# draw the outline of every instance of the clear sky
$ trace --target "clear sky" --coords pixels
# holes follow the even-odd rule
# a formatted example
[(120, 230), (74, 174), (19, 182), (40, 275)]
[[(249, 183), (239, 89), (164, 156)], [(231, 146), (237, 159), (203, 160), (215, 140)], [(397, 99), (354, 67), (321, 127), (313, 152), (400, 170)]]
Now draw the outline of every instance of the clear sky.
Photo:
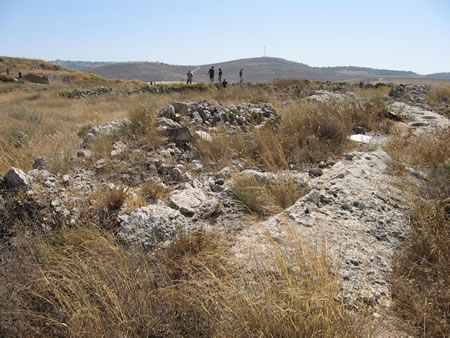
[(99, 61), (158, 61), (171, 64), (188, 65), (206, 64), (243, 58), (262, 56), (266, 45), (266, 56), (279, 57), (313, 66), (363, 66), (399, 70), (409, 70), (424, 74), (439, 72), (450, 72), (450, 0), (363, 0), (355, 1), (247, 0), (208, 1), (184, 0), (89, 0), (60, 1), (38, 0), (0, 0), (0, 55), (30, 58)]

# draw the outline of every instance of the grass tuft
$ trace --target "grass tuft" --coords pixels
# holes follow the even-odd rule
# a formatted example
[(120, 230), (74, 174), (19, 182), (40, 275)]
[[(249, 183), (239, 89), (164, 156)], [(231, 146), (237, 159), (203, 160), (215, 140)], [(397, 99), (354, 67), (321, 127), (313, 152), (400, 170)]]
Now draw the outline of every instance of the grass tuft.
[(232, 193), (236, 198), (247, 206), (249, 210), (261, 216), (271, 215), (282, 211), (295, 203), (298, 199), (306, 194), (309, 190), (305, 185), (299, 186), (295, 184), (293, 178), (288, 176), (287, 180), (281, 179), (277, 179), (272, 182), (268, 180), (262, 182), (256, 178), (243, 175), (238, 175), (233, 178), (232, 189)]

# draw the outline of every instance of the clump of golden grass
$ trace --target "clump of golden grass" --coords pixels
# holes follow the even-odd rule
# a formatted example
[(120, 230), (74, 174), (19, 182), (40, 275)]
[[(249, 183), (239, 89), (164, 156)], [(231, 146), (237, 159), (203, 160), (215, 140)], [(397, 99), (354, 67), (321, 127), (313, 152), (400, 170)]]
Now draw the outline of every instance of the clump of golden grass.
[(281, 79), (275, 79), (272, 81), (273, 85), (279, 88), (283, 89), (288, 87), (294, 85), (298, 86), (302, 90), (307, 88), (314, 82), (312, 82), (308, 80), (302, 80), (290, 78), (285, 78)]
[(149, 197), (154, 201), (160, 200), (163, 201), (167, 201), (168, 196), (168, 192), (166, 188), (159, 184), (155, 183), (151, 181), (146, 181), (141, 185), (141, 189), (140, 192), (143, 197)]
[(352, 125), (345, 123), (344, 114), (348, 113), (348, 109), (345, 105), (335, 104), (323, 104), (303, 103), (293, 105), (286, 108), (283, 112), (284, 123), (280, 131), (281, 142), (288, 161), (290, 163), (307, 163), (316, 162), (339, 154), (347, 148), (350, 144), (347, 137), (350, 133)]
[(439, 112), (445, 116), (449, 117), (450, 119), (450, 109), (443, 110), (441, 106), (443, 103), (450, 104), (450, 84), (445, 84), (443, 83), (439, 85), (432, 87), (428, 95), (428, 103), (433, 107)]
[(107, 189), (105, 190), (99, 189), (91, 195), (90, 199), (96, 209), (102, 210), (106, 212), (116, 211), (120, 209), (127, 198), (127, 191), (120, 189)]
[(417, 165), (427, 167), (432, 167), (445, 162), (450, 158), (450, 129), (446, 129), (438, 132), (433, 135), (426, 134), (417, 136), (410, 134), (405, 137), (401, 136), (394, 136), (390, 143), (385, 146), (385, 149), (392, 158), (398, 161), (404, 162), (410, 165)]
[(287, 177), (287, 180), (279, 179), (275, 180), (272, 182), (268, 180), (263, 182), (259, 181), (255, 177), (251, 177), (244, 175), (238, 175), (233, 178), (232, 187), (232, 192), (236, 199), (240, 201), (246, 205), (250, 211), (262, 216), (266, 216), (280, 212), (292, 205), (301, 197), (305, 195), (309, 190), (307, 186), (303, 185), (300, 186), (295, 183), (292, 177)]
[(361, 87), (354, 85), (356, 86), (352, 86), (351, 92), (352, 91), (360, 97), (366, 100), (372, 101), (376, 101), (381, 99), (385, 96), (390, 92), (391, 88), (385, 85), (382, 85), (375, 88), (367, 88), (363, 87), (362, 89)]
[[(231, 264), (215, 236), (202, 232), (182, 237), (169, 248), (152, 255), (138, 249), (125, 249), (108, 233), (100, 230), (80, 227), (55, 233), (52, 240), (35, 245), (30, 242), (21, 249), (21, 263), (13, 256), (8, 257), (8, 264), (0, 267), (0, 321), (3, 335), (48, 336), (235, 336), (239, 337), (266, 336), (358, 336), (362, 329), (338, 300), (339, 287), (336, 275), (329, 274), (325, 258), (318, 254), (305, 252), (298, 240), (294, 240), (288, 252), (273, 244), (274, 263), (259, 261), (254, 267), (240, 268), (235, 264)], [(22, 262), (26, 257), (26, 267)]]
[(231, 141), (230, 136), (225, 133), (220, 133), (213, 136), (213, 141), (211, 142), (198, 138), (194, 140), (192, 148), (196, 156), (202, 160), (206, 164), (212, 166), (224, 167), (225, 166), (231, 164), (233, 154), (233, 150), (231, 146)]

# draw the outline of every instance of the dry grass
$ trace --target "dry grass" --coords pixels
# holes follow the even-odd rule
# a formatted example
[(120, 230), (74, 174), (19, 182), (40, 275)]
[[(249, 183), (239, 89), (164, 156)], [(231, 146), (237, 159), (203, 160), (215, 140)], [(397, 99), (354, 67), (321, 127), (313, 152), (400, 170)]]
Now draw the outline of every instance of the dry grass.
[(389, 93), (391, 89), (388, 86), (382, 85), (377, 88), (359, 88), (361, 87), (354, 85), (351, 90), (352, 91), (360, 97), (366, 100), (373, 101), (379, 100), (381, 99)]
[(135, 109), (147, 98), (142, 95), (138, 95), (126, 97), (94, 97), (81, 100), (70, 100), (66, 98), (57, 97), (53, 91), (43, 91), (37, 100), (26, 100), (28, 94), (19, 92), (3, 95), (0, 99), (0, 123), (4, 131), (0, 136), (0, 142), (2, 149), (0, 156), (0, 172), (7, 171), (12, 165), (26, 170), (30, 169), (34, 159), (39, 156), (48, 156), (60, 153), (72, 153), (81, 141), (77, 135), (81, 127), (88, 124), (94, 125), (121, 118), (126, 117), (128, 111)]
[(166, 202), (168, 198), (168, 190), (161, 185), (150, 181), (149, 181), (142, 183), (140, 192), (143, 197), (146, 198), (150, 198), (155, 202), (159, 200)]
[(401, 316), (414, 326), (417, 330), (414, 334), (426, 336), (447, 336), (450, 329), (449, 324), (450, 313), (448, 306), (450, 299), (448, 290), (450, 271), (448, 263), (450, 258), (450, 175), (450, 137), (448, 129), (432, 135), (412, 136), (401, 139), (395, 139), (387, 146), (387, 150), (393, 158), (411, 165), (419, 166), (428, 173), (426, 179), (420, 186), (411, 188), (410, 213), (409, 221), (410, 233), (404, 247), (394, 261), (394, 286), (393, 290), (395, 310)]
[(261, 216), (265, 216), (278, 213), (294, 204), (298, 199), (306, 194), (309, 190), (307, 186), (301, 185), (296, 185), (292, 177), (288, 176), (287, 179), (278, 179), (261, 181), (253, 177), (242, 175), (238, 175), (233, 178), (232, 188), (232, 192), (236, 199), (240, 201), (251, 211)]
[(288, 162), (297, 164), (317, 162), (340, 154), (349, 147), (350, 143), (347, 138), (350, 133), (352, 126), (345, 121), (346, 119), (344, 115), (348, 112), (347, 108), (338, 104), (326, 105), (307, 103), (303, 103), (290, 106), (283, 111), (284, 124), (280, 132), (281, 143)]
[[(415, 199), (411, 202), (412, 210), (410, 221), (410, 235), (402, 251), (396, 258), (394, 262), (394, 290), (395, 309), (397, 313), (407, 320), (424, 336), (446, 336), (450, 330), (449, 319), (450, 314), (448, 306), (450, 299), (448, 290), (450, 271), (449, 267), (450, 251), (450, 228), (449, 215), (450, 207), (449, 200), (450, 196), (447, 194), (447, 202), (432, 200)], [(450, 185), (450, 181), (448, 178), (446, 183)]]
[[(306, 254), (298, 240), (293, 240), (288, 253), (273, 244), (274, 263), (259, 261), (256, 268), (236, 269), (236, 265), (230, 264), (216, 237), (210, 234), (198, 233), (182, 238), (165, 251), (150, 255), (140, 250), (126, 250), (108, 233), (96, 229), (76, 228), (55, 233), (52, 240), (35, 245), (24, 241), (21, 250), (21, 261), (13, 256), (8, 257), (8, 264), (0, 267), (0, 334), (8, 336), (135, 336), (238, 337), (344, 336), (353, 337), (361, 333), (361, 327), (344, 309), (343, 305), (337, 301), (339, 289), (336, 276), (329, 274), (325, 258), (317, 253)], [(25, 257), (26, 265), (21, 262)]]
[(120, 189), (110, 189), (104, 190), (98, 189), (95, 193), (91, 194), (90, 199), (95, 208), (102, 210), (106, 212), (116, 211), (120, 209), (127, 198), (127, 191)]
[(225, 133), (220, 133), (213, 136), (213, 141), (211, 142), (198, 138), (194, 140), (192, 148), (195, 155), (203, 161), (208, 166), (220, 168), (231, 164), (232, 159), (233, 155), (233, 150), (231, 146), (232, 141), (230, 136)]
[(432, 87), (429, 93), (428, 98), (428, 103), (439, 112), (450, 119), (450, 109), (446, 108), (443, 108), (443, 104), (450, 105), (450, 84), (444, 83), (437, 86)]
[(418, 136), (410, 134), (405, 137), (401, 136), (397, 136), (392, 139), (390, 143), (386, 145), (385, 149), (393, 159), (415, 166), (432, 167), (436, 166), (449, 160), (450, 156), (450, 130), (449, 129), (438, 132), (434, 135), (429, 135), (429, 134)]

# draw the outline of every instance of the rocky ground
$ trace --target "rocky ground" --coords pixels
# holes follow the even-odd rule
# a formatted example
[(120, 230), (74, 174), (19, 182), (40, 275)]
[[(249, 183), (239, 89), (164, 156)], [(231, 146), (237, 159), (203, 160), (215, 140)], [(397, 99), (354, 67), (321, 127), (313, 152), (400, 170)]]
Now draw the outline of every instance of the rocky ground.
[[(337, 160), (322, 161), (317, 167), (303, 170), (296, 168), (289, 173), (297, 184), (307, 185), (311, 190), (283, 212), (265, 219), (250, 219), (246, 208), (231, 193), (232, 176), (238, 172), (261, 181), (286, 179), (287, 173), (267, 173), (255, 167), (246, 167), (243, 159), (233, 158), (232, 163), (218, 171), (211, 171), (192, 151), (190, 145), (196, 140), (215, 143), (215, 135), (220, 131), (244, 131), (281, 123), (281, 115), (268, 103), (244, 103), (240, 105), (224, 107), (216, 103), (202, 101), (194, 103), (176, 102), (159, 111), (156, 123), (158, 131), (165, 136), (165, 143), (155, 150), (138, 145), (131, 146), (117, 140), (108, 158), (96, 159), (89, 146), (101, 135), (110, 135), (130, 126), (132, 122), (126, 119), (91, 128), (77, 151), (77, 158), (71, 159), (67, 173), (57, 173), (47, 170), (48, 159), (40, 158), (36, 160), (31, 171), (25, 173), (14, 167), (3, 178), (0, 202), (0, 210), (8, 207), (8, 194), (18, 188), (26, 192), (27, 199), (45, 204), (51, 215), (69, 225), (79, 223), (91, 206), (92, 194), (110, 191), (126, 191), (127, 199), (120, 209), (111, 211), (108, 215), (95, 214), (96, 219), (110, 222), (115, 227), (120, 238), (129, 245), (142, 245), (151, 249), (167, 245), (181, 232), (188, 232), (197, 229), (214, 229), (224, 234), (230, 244), (230, 251), (249, 262), (256, 256), (266, 254), (269, 240), (275, 240), (282, 245), (293, 231), (310, 247), (325, 245), (332, 269), (337, 269), (342, 283), (344, 300), (352, 308), (365, 303), (378, 307), (389, 306), (391, 299), (391, 285), (392, 259), (408, 233), (405, 205), (406, 193), (394, 184), (390, 168), (391, 159), (383, 148), (389, 137), (360, 130), (358, 149)], [(448, 119), (432, 111), (425, 103), (426, 86), (402, 86), (392, 92), (388, 100), (390, 116), (400, 128), (406, 132), (418, 134), (448, 128), (450, 124)], [(310, 93), (306, 100), (322, 102), (332, 100), (359, 100), (355, 93), (337, 93), (318, 90)], [(142, 193), (142, 185), (146, 182), (158, 185), (167, 192), (166, 198), (156, 200)], [(46, 218), (36, 218), (39, 231), (46, 231), (51, 224)], [(413, 179), (420, 180), (422, 174), (413, 168), (406, 168)], [(2, 239), (15, 237), (13, 231), (2, 228)], [(131, 203), (141, 196), (142, 200), (136, 207)], [(404, 99), (408, 93), (407, 103), (395, 101), (400, 98)], [(122, 169), (110, 171), (110, 167)]]

